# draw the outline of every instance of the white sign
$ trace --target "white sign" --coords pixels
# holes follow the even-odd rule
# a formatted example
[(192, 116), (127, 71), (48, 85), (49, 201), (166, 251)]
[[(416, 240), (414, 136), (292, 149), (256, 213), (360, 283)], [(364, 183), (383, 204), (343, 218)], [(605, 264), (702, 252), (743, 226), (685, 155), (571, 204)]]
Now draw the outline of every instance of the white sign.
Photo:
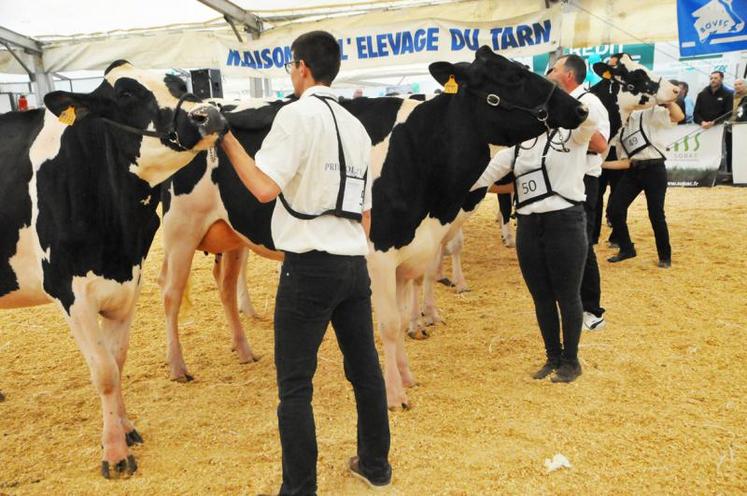
[(695, 124), (688, 124), (660, 130), (664, 143), (669, 144), (668, 149), (664, 152), (667, 158), (666, 162), (669, 184), (673, 186), (712, 186), (722, 159), (723, 125), (718, 125), (706, 130)]
[[(557, 7), (510, 19), (466, 23), (441, 19), (426, 19), (389, 24), (333, 29), (332, 33), (338, 40), (341, 50), (341, 71), (445, 61), (455, 62), (473, 60), (475, 50), (486, 44), (499, 54), (509, 57), (521, 57), (554, 51), (558, 46), (561, 33), (561, 9)], [(300, 33), (292, 26), (264, 32), (258, 40), (249, 40), (246, 46), (224, 46), (222, 71), (235, 74), (239, 72), (250, 77), (281, 77), (285, 75), (284, 65), (292, 60), (290, 45)]]
[(734, 184), (747, 184), (747, 123), (738, 123), (733, 126), (732, 139), (732, 178)]

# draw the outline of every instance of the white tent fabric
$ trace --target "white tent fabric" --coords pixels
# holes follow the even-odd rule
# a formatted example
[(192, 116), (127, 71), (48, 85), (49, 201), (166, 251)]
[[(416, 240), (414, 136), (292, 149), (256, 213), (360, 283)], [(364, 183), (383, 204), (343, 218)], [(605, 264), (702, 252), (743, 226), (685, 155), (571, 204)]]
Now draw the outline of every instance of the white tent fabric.
[[(83, 30), (90, 33), (129, 28), (145, 28), (141, 32), (117, 31), (96, 37), (86, 36), (82, 40), (45, 38), (50, 42), (44, 45), (44, 69), (52, 72), (91, 69), (103, 69), (113, 60), (125, 58), (144, 68), (193, 67), (220, 67), (222, 62), (219, 47), (237, 46), (235, 35), (217, 13), (195, 0), (129, 0), (125, 2), (107, 2), (103, 0), (79, 0), (73, 3), (50, 0), (35, 0), (23, 3), (9, 0), (0, 0), (0, 25), (25, 35), (66, 35)], [(676, 0), (571, 0), (564, 8), (561, 45), (565, 47), (579, 47), (610, 43), (667, 41), (676, 39)], [(346, 26), (384, 25), (388, 22), (434, 18), (467, 23), (477, 21), (504, 19), (545, 9), (545, 0), (529, 0), (518, 2), (499, 0), (471, 0), (400, 10), (377, 11), (352, 17), (335, 17), (313, 23), (294, 23), (267, 31), (264, 36), (271, 36), (273, 32), (286, 32), (290, 38), (305, 30)], [(264, 11), (280, 16), (279, 8), (296, 7), (284, 12), (289, 16), (300, 11), (308, 13), (339, 10), (347, 6), (352, 9), (363, 4), (372, 9), (395, 5), (400, 6), (408, 2), (366, 2), (354, 0), (335, 5), (328, 0), (293, 1), (289, 0), (237, 0), (237, 4), (256, 12)], [(0, 73), (24, 73), (23, 68), (4, 50), (0, 50)], [(179, 24), (187, 22), (196, 24), (155, 29), (156, 26)], [(253, 42), (245, 39), (244, 43), (249, 50)], [(380, 68), (388, 73), (392, 67)]]

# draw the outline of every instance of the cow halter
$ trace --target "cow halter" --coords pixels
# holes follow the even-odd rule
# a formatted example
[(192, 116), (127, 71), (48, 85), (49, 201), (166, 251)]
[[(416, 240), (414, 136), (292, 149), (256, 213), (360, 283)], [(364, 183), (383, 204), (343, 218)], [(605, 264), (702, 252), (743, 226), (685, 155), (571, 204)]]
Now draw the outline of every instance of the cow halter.
[(186, 151), (191, 148), (186, 147), (180, 142), (178, 133), (176, 130), (176, 122), (177, 116), (182, 105), (185, 100), (190, 97), (198, 100), (196, 96), (191, 93), (183, 93), (179, 99), (167, 132), (161, 132), (142, 129), (131, 126), (103, 117), (101, 119), (109, 124), (126, 131), (143, 136), (155, 137), (164, 140), (173, 145), (180, 151)]
[(558, 85), (552, 82), (552, 88), (543, 102), (539, 105), (532, 108), (524, 107), (510, 102), (494, 93), (487, 93), (465, 86), (468, 90), (477, 95), (484, 98), (486, 103), (491, 107), (503, 109), (507, 111), (518, 110), (528, 113), (536, 119), (544, 124), (548, 132), (550, 131), (547, 121), (549, 117), (548, 104)]

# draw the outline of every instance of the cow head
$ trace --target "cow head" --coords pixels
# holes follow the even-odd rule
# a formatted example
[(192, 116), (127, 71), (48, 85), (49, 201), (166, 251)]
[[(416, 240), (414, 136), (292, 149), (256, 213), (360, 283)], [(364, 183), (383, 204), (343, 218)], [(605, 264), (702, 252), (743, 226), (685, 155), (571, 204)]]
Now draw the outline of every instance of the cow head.
[(597, 75), (609, 81), (617, 92), (617, 101), (624, 121), (632, 111), (649, 108), (657, 104), (668, 103), (674, 101), (679, 93), (679, 87), (652, 73), (642, 65), (632, 60), (629, 54), (621, 53), (610, 56), (609, 63), (599, 62), (594, 64), (593, 69)]
[(129, 170), (153, 186), (159, 183), (189, 162), (195, 154), (213, 146), (227, 125), (219, 110), (213, 106), (201, 103), (198, 99), (186, 93), (186, 86), (177, 82), (177, 78), (155, 74), (135, 69), (128, 61), (117, 61), (110, 65), (100, 86), (90, 94), (82, 94), (57, 91), (47, 94), (44, 99), (46, 108), (72, 127), (82, 120), (87, 120), (103, 131), (113, 133), (117, 142), (127, 144), (124, 148), (131, 149), (134, 142), (136, 149)]
[(496, 54), (486, 45), (477, 50), (475, 60), (471, 63), (457, 63), (437, 62), (430, 65), (430, 73), (442, 84), (449, 84), (452, 77), (458, 86), (456, 97), (478, 124), (477, 128), (489, 143), (509, 146), (537, 136), (549, 128), (560, 127), (572, 130), (582, 123), (588, 114), (586, 107), (577, 100), (558, 88), (554, 83), (530, 71), (523, 65)]

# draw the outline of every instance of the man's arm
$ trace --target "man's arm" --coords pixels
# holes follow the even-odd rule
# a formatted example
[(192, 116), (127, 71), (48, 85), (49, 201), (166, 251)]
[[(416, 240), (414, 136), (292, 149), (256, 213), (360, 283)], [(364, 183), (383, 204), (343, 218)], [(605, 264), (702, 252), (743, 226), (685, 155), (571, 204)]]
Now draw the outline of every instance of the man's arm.
[(362, 218), (361, 223), (367, 238), (371, 237), (370, 236), (371, 218), (371, 210), (367, 210), (362, 213)]
[(601, 154), (607, 151), (608, 145), (607, 141), (603, 135), (597, 130), (592, 136), (589, 145), (589, 151), (595, 152)]
[(255, 161), (248, 155), (243, 147), (230, 131), (228, 132), (221, 141), (221, 147), (227, 155), (242, 182), (247, 188), (260, 202), (265, 203), (272, 201), (278, 196), (281, 190), (279, 186), (268, 176), (257, 167)]
[(732, 114), (731, 113), (733, 109), (733, 103), (734, 95), (730, 92), (726, 92), (727, 94), (724, 98), (721, 111), (721, 115), (714, 122), (714, 124), (718, 124), (726, 121), (730, 119)]
[(669, 117), (672, 123), (678, 123), (684, 119), (685, 117), (684, 113), (680, 105), (676, 102), (670, 102), (667, 106), (669, 113)]
[(693, 123), (700, 124), (704, 123), (703, 119), (700, 114), (701, 109), (703, 104), (702, 93), (699, 93), (696, 99), (695, 105), (693, 111)]

